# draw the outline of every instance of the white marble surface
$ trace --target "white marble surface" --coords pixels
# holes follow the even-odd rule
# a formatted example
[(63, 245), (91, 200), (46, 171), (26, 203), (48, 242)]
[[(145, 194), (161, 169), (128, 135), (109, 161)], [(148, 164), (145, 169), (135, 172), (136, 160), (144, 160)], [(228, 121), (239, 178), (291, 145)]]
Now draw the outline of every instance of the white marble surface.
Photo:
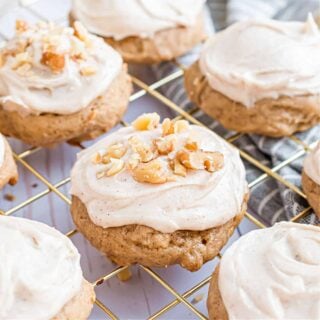
[[(127, 282), (120, 282), (116, 276), (96, 289), (97, 297), (121, 319), (145, 319), (175, 299), (172, 295), (139, 267), (132, 267), (133, 277)], [(32, 22), (41, 19), (49, 19), (65, 24), (70, 3), (65, 0), (50, 0), (30, 1), (31, 7), (11, 10), (4, 16), (0, 18), (0, 41), (13, 34), (15, 19), (22, 18)], [(52, 149), (42, 150), (26, 158), (27, 162), (35, 168), (52, 183), (56, 183), (69, 176), (70, 170), (75, 160), (75, 156), (80, 149), (63, 144)], [(43, 222), (55, 227), (64, 233), (74, 228), (67, 204), (55, 194), (51, 193), (14, 213), (15, 216), (22, 216)], [(6, 211), (48, 188), (30, 172), (19, 165), (20, 181), (15, 187), (7, 186), (0, 194), (0, 209)], [(112, 264), (88, 243), (81, 235), (77, 234), (71, 238), (83, 256), (81, 262), (85, 277), (92, 282), (116, 268), (116, 266)], [(158, 274), (181, 294), (211, 274), (217, 261), (213, 261), (206, 264), (200, 271), (193, 273), (187, 271), (177, 266), (170, 267), (166, 269), (154, 269)], [(130, 104), (129, 110), (125, 116), (126, 121), (132, 120), (140, 113), (155, 110), (163, 116), (171, 114), (164, 105), (147, 95)], [(180, 304), (160, 318), (165, 319), (197, 319), (196, 315), (191, 312), (186, 306)], [(201, 312), (207, 316), (206, 303), (206, 298), (208, 286), (206, 286), (189, 298), (191, 302), (195, 296), (204, 296), (201, 300), (194, 305)], [(256, 227), (245, 219), (228, 243), (235, 240), (242, 234)], [(148, 68), (135, 68), (134, 73), (149, 84), (153, 81), (152, 74)], [(8, 139), (15, 152), (19, 153), (30, 148), (15, 139)], [(96, 305), (90, 319), (106, 319), (106, 316)], [(69, 183), (58, 189), (69, 197)], [(14, 201), (5, 200), (5, 194), (12, 194), (16, 197)], [(85, 144), (90, 145), (93, 141)]]

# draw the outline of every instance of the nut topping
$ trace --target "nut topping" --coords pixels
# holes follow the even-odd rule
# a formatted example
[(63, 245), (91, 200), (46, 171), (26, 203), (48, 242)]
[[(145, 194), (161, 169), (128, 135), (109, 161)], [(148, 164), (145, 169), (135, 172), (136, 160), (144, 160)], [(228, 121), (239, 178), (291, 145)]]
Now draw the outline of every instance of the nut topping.
[(154, 142), (159, 153), (159, 154), (163, 155), (167, 155), (173, 151), (174, 151), (177, 142), (177, 138), (173, 135), (168, 135), (168, 136), (155, 139)]
[(123, 169), (125, 165), (124, 161), (120, 159), (112, 158), (110, 158), (111, 167), (110, 168), (106, 173), (106, 176), (111, 177), (109, 176), (113, 176), (121, 172)]
[(134, 136), (129, 139), (129, 144), (130, 144), (133, 151), (139, 154), (140, 158), (142, 162), (147, 162), (151, 161), (154, 157), (155, 156), (152, 149), (141, 141), (140, 139)]
[(16, 22), (15, 29), (16, 27), (16, 32), (19, 33), (25, 32), (28, 28), (28, 25), (26, 21), (21, 20), (17, 20)]
[(159, 124), (160, 120), (160, 116), (156, 113), (151, 113), (147, 114), (143, 114), (136, 119), (136, 120), (132, 122), (132, 126), (137, 130), (139, 131), (152, 130), (156, 128)]
[(211, 173), (219, 170), (223, 167), (224, 161), (224, 156), (219, 152), (204, 151), (200, 149), (200, 143), (190, 136), (181, 133), (189, 130), (189, 124), (186, 120), (181, 120), (174, 122), (166, 118), (162, 124), (162, 133), (159, 133), (158, 129), (160, 117), (156, 114), (144, 114), (133, 122), (133, 126), (137, 131), (152, 130), (156, 130), (152, 133), (147, 135), (153, 137), (151, 146), (139, 139), (138, 135), (131, 136), (128, 140), (128, 145), (125, 145), (126, 142), (113, 144), (108, 149), (98, 152), (91, 161), (96, 164), (106, 165), (106, 170), (97, 173), (97, 178), (113, 176), (125, 169), (129, 172), (136, 181), (143, 183), (160, 184), (172, 181), (176, 181), (180, 177), (186, 177), (189, 170), (205, 170)]
[(199, 152), (190, 152), (186, 150), (180, 150), (176, 155), (177, 160), (185, 167), (189, 169), (199, 170), (203, 170), (205, 168), (204, 164), (204, 160), (201, 153)]
[(42, 64), (47, 66), (50, 68), (52, 72), (56, 73), (60, 73), (64, 68), (65, 64), (65, 59), (64, 55), (59, 54), (52, 52), (44, 52), (42, 56), (41, 61)]
[(167, 172), (163, 162), (159, 159), (155, 159), (147, 163), (140, 163), (137, 167), (132, 170), (133, 177), (136, 181), (144, 183), (159, 184), (165, 183), (167, 180)]
[(179, 176), (186, 177), (187, 173), (187, 171), (186, 167), (181, 164), (177, 159), (174, 159), (173, 162), (173, 170), (174, 174), (175, 174)]
[(224, 155), (219, 152), (204, 152), (204, 165), (206, 170), (210, 172), (214, 172), (219, 170), (222, 169), (224, 162)]

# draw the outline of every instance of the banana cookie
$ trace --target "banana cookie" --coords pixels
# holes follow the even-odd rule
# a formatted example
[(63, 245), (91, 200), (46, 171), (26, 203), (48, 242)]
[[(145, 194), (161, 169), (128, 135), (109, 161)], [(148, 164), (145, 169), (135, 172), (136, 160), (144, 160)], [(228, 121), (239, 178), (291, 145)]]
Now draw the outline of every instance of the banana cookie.
[(26, 22), (16, 21), (16, 34), (0, 51), (0, 133), (20, 139), (29, 144), (36, 146), (49, 146), (60, 142), (72, 140), (79, 141), (94, 138), (112, 128), (125, 112), (131, 91), (131, 83), (124, 64), (120, 55), (100, 38), (90, 34), (79, 22), (75, 22), (73, 28), (67, 28), (49, 23), (39, 23), (30, 27)]
[(80, 256), (76, 248), (68, 238), (56, 230), (42, 223), (21, 218), (4, 216), (0, 216), (0, 259), (1, 263), (0, 270), (0, 319), (5, 320), (13, 319), (54, 320), (67, 320), (71, 319), (84, 320), (88, 318), (94, 303), (95, 297), (93, 286), (84, 279), (80, 265)]
[(185, 73), (185, 86), (191, 100), (195, 103), (206, 113), (219, 121), (228, 129), (246, 133), (253, 133), (276, 137), (288, 136), (295, 132), (305, 130), (320, 122), (320, 62), (318, 58), (320, 54), (320, 31), (310, 15), (306, 22), (283, 22), (272, 20), (253, 20), (238, 22), (223, 31), (212, 36), (203, 47), (200, 59), (191, 66)]
[(243, 236), (227, 249), (213, 275), (210, 285), (207, 303), (210, 320), (247, 319), (311, 319), (320, 319), (320, 227), (288, 222), (281, 222), (270, 228), (253, 231)]
[(16, 184), (18, 177), (17, 167), (13, 158), (12, 152), (10, 147), (8, 143), (4, 137), (0, 134), (0, 189), (2, 188), (8, 183), (12, 185)]
[(308, 201), (320, 219), (320, 142), (318, 142), (317, 146), (307, 155), (304, 161), (302, 176), (302, 186), (305, 193), (307, 197)]
[(123, 57), (125, 61), (132, 63), (155, 63), (163, 61), (167, 61), (182, 55), (188, 51), (194, 46), (205, 39), (203, 12), (204, 8), (205, 0), (155, 0), (151, 1), (143, 0), (103, 0), (93, 5), (91, 0), (74, 0), (70, 17), (71, 22), (75, 19), (81, 21), (88, 30), (93, 33), (104, 37), (105, 41), (119, 51)]
[(178, 264), (191, 271), (198, 270), (205, 262), (214, 258), (227, 241), (242, 218), (246, 210), (248, 197), (248, 191), (244, 166), (236, 150), (212, 132), (200, 126), (190, 125), (187, 121), (181, 120), (174, 122), (166, 118), (160, 125), (160, 117), (155, 113), (141, 115), (129, 127), (121, 129), (80, 153), (71, 173), (72, 215), (79, 231), (98, 249), (104, 253), (114, 262), (120, 265), (128, 265), (137, 263), (147, 266), (155, 266), (162, 267), (174, 264)]

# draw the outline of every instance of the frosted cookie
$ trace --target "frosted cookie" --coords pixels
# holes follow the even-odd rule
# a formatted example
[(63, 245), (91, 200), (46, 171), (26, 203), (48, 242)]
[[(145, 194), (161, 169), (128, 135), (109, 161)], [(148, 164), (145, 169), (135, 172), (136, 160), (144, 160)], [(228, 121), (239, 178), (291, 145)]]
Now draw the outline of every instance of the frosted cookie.
[(208, 306), (210, 320), (251, 319), (320, 319), (320, 228), (315, 226), (285, 222), (281, 222), (270, 228), (253, 231), (243, 236), (227, 249), (214, 273), (210, 284), (207, 304)]
[(74, 0), (70, 16), (72, 21), (76, 19), (82, 22), (87, 29), (91, 32), (101, 36), (111, 45), (120, 52), (125, 61), (132, 63), (153, 63), (170, 60), (179, 56), (185, 53), (205, 38), (203, 15), (205, 0), (155, 0), (151, 1), (145, 0), (125, 0), (121, 1), (113, 0), (105, 0), (97, 2), (92, 6), (92, 1), (86, 0)]
[(0, 306), (0, 319), (5, 320), (13, 319), (18, 320), (30, 319), (37, 320), (66, 320), (73, 319), (82, 320), (87, 319), (91, 311), (95, 298), (93, 286), (84, 279), (80, 265), (80, 256), (77, 250), (70, 240), (55, 229), (38, 222), (16, 217), (0, 216), (0, 280)]
[(272, 20), (250, 20), (237, 23), (211, 37), (204, 46), (199, 61), (195, 62), (185, 73), (185, 85), (191, 100), (197, 104), (206, 113), (219, 121), (228, 129), (240, 132), (260, 134), (275, 137), (287, 136), (297, 131), (303, 131), (320, 122), (320, 62), (318, 58), (320, 54), (320, 33), (311, 15), (306, 22), (283, 22)]
[(51, 23), (40, 23), (34, 26), (28, 26), (25, 22), (17, 21), (16, 34), (0, 52), (0, 131), (6, 135), (18, 138), (29, 144), (37, 146), (47, 146), (69, 140), (83, 140), (93, 138), (105, 132), (114, 126), (125, 112), (131, 90), (131, 83), (124, 64), (120, 55), (100, 38), (88, 33), (80, 23), (76, 22), (73, 28), (68, 28), (56, 26)]
[(0, 134), (0, 189), (2, 188), (8, 183), (12, 185), (16, 184), (16, 183), (18, 179), (18, 174), (16, 165), (14, 160), (13, 157), (11, 149), (8, 143), (4, 137)]
[(86, 150), (80, 153), (71, 174), (72, 216), (79, 231), (98, 249), (119, 265), (127, 265), (138, 263), (147, 266), (155, 266), (162, 267), (174, 264), (178, 264), (191, 271), (197, 270), (207, 261), (215, 257), (231, 235), (245, 213), (248, 196), (248, 192), (244, 167), (237, 151), (223, 140), (207, 129), (192, 125), (183, 120), (175, 122), (165, 119), (163, 123), (159, 123), (160, 117), (156, 114), (144, 114), (134, 121), (132, 126), (120, 129)]
[(304, 161), (302, 176), (302, 186), (305, 193), (307, 197), (308, 201), (314, 210), (316, 214), (320, 217), (320, 141), (315, 148), (307, 155)]

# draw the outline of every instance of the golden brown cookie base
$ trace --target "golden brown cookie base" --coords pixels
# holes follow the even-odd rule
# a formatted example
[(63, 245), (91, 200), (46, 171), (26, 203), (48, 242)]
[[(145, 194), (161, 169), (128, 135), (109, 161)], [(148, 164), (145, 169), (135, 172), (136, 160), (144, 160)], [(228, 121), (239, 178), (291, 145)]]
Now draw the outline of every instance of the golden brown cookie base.
[(29, 144), (36, 146), (50, 146), (65, 141), (72, 140), (75, 142), (94, 138), (104, 133), (109, 130), (119, 122), (127, 107), (132, 88), (131, 81), (127, 73), (127, 68), (124, 64), (122, 71), (112, 83), (104, 95), (97, 98), (86, 108), (74, 114), (66, 115), (47, 114), (22, 116), (17, 112), (9, 112), (0, 107), (0, 129), (3, 134), (17, 138)]
[(189, 96), (190, 100), (200, 107), (205, 113), (219, 121), (222, 125), (228, 129), (246, 133), (254, 133), (274, 137), (289, 136), (295, 132), (305, 130), (315, 125), (320, 122), (320, 96), (281, 97), (277, 99), (264, 99), (257, 102), (254, 107), (249, 108), (240, 103), (231, 100), (222, 94), (212, 89), (205, 77), (200, 70), (199, 63), (195, 62), (185, 73), (185, 86)]
[(86, 208), (79, 198), (73, 195), (72, 200), (71, 211), (74, 222), (81, 233), (90, 241), (92, 245), (105, 254), (114, 262), (122, 266), (138, 263), (145, 266), (154, 267), (164, 267), (169, 265), (178, 264), (191, 271), (196, 271), (206, 262), (214, 258), (229, 239), (237, 225), (239, 224), (246, 210), (248, 197), (244, 198), (241, 211), (238, 215), (221, 226), (202, 231), (176, 231), (172, 233), (162, 233), (151, 228), (141, 225), (128, 225), (120, 227), (107, 228), (103, 228), (93, 223), (89, 216)]
[(319, 218), (320, 218), (320, 185), (319, 185), (308, 176), (304, 170), (302, 173), (302, 186), (305, 193), (307, 197), (307, 199), (310, 205), (313, 209)]
[(12, 185), (16, 184), (18, 180), (18, 176), (17, 167), (15, 161), (14, 161), (11, 149), (8, 143), (4, 137), (1, 138), (4, 139), (5, 150), (4, 160), (2, 166), (0, 166), (0, 189), (1, 189), (8, 183)]
[[(140, 63), (147, 64), (158, 63), (164, 61), (169, 61), (184, 54), (206, 38), (203, 15), (201, 13), (195, 25), (190, 27), (177, 27), (157, 32), (153, 38), (128, 37), (118, 41), (113, 38), (104, 38), (106, 42), (117, 50), (122, 56), (125, 62), (130, 63)], [(70, 14), (70, 21), (72, 25), (74, 19)]]
[(219, 268), (219, 264), (215, 270), (213, 274), (211, 279), (208, 293), (207, 306), (210, 320), (228, 320), (228, 315), (223, 302), (218, 285)]
[(88, 319), (92, 309), (95, 299), (95, 295), (93, 287), (90, 283), (85, 280), (83, 280), (82, 286), (79, 293), (70, 301), (65, 305), (58, 315), (50, 320), (70, 320), (75, 319), (80, 320), (84, 320)]

